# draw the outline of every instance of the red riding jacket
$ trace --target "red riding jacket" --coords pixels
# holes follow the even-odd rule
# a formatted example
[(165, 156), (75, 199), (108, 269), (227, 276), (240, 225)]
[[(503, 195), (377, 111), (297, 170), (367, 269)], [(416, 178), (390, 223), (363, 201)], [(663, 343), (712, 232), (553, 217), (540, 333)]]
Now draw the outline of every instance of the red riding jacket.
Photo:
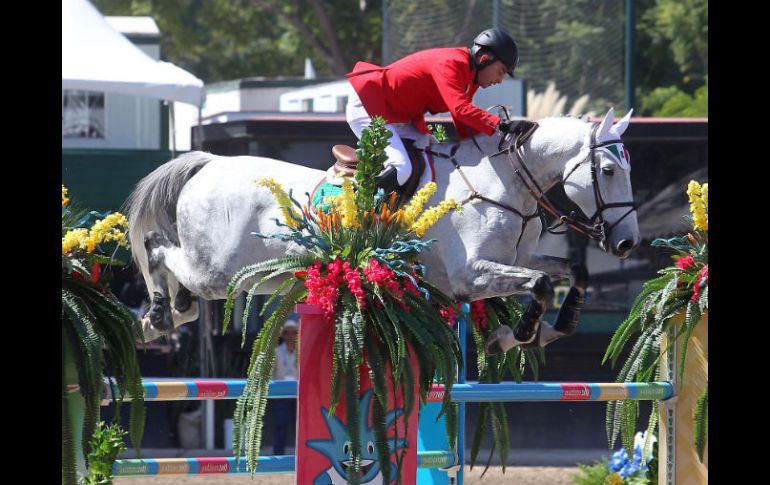
[(475, 72), (471, 69), (469, 53), (465, 47), (429, 49), (417, 52), (384, 67), (364, 62), (358, 62), (351, 73), (346, 74), (370, 116), (382, 116), (389, 123), (413, 123), (418, 130), (426, 134), (430, 133), (425, 122), (424, 115), (426, 111), (434, 114), (449, 111), (460, 138), (465, 138), (473, 134), (472, 130), (492, 135), (500, 118), (473, 105), (471, 99), (480, 86), (473, 83)]

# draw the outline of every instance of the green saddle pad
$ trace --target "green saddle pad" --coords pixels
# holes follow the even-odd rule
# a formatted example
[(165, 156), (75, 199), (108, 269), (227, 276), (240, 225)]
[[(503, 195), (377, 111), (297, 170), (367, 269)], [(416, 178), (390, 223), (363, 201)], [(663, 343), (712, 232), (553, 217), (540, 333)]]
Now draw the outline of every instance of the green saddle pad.
[(323, 200), (325, 197), (336, 196), (342, 193), (342, 187), (331, 184), (328, 181), (324, 180), (316, 189), (312, 197), (312, 205), (318, 209), (325, 212), (330, 208), (329, 204), (325, 204)]

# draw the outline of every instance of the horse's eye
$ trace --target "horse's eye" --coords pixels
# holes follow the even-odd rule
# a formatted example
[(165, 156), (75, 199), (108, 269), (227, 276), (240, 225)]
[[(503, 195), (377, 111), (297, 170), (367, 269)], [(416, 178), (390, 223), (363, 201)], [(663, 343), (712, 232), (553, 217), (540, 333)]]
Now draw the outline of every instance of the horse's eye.
[(602, 169), (602, 173), (605, 175), (610, 176), (614, 175), (614, 168), (612, 167), (603, 167)]
[(345, 442), (343, 446), (343, 454), (348, 454), (350, 450), (350, 442)]
[(370, 440), (367, 445), (367, 449), (370, 455), (374, 453), (374, 446), (372, 442)]

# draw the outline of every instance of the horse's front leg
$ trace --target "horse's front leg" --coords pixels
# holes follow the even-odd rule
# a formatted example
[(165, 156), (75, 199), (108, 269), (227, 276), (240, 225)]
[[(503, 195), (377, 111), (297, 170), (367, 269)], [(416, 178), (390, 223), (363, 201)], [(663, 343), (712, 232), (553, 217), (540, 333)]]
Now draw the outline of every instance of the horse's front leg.
[(487, 341), (486, 348), (488, 353), (497, 353), (504, 352), (515, 346), (535, 341), (539, 334), (541, 318), (545, 311), (547, 302), (553, 295), (553, 288), (549, 277), (545, 272), (517, 266), (510, 266), (486, 260), (480, 260), (475, 262), (472, 268), (473, 277), (471, 294), (476, 294), (471, 300), (493, 296), (506, 296), (517, 292), (528, 291), (532, 294), (533, 300), (529, 303), (516, 327), (512, 329), (504, 325), (494, 332)]
[(531, 261), (533, 266), (543, 270), (554, 276), (563, 278), (569, 275), (571, 284), (570, 289), (557, 315), (554, 325), (542, 323), (540, 333), (536, 342), (530, 343), (524, 346), (528, 348), (538, 346), (542, 347), (564, 336), (570, 336), (575, 333), (585, 300), (585, 294), (588, 284), (588, 270), (583, 264), (573, 264), (568, 260), (551, 256), (533, 255)]

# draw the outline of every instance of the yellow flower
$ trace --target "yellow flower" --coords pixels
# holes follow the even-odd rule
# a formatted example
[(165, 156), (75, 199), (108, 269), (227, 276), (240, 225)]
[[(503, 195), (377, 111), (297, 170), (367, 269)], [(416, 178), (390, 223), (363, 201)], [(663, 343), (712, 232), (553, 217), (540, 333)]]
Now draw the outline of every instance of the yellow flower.
[(62, 207), (66, 206), (69, 203), (70, 199), (66, 197), (68, 192), (68, 190), (62, 183)]
[(419, 219), (410, 226), (410, 230), (414, 231), (419, 237), (423, 236), (427, 229), (431, 227), (451, 209), (455, 209), (461, 212), (462, 206), (452, 198), (450, 198), (425, 211)]
[(708, 189), (707, 184), (704, 184), (705, 188), (705, 195), (703, 195), (703, 188), (700, 184), (693, 180), (692, 179), (688, 185), (687, 192), (690, 204), (690, 210), (692, 214), (693, 222), (693, 226), (695, 230), (699, 230), (708, 231), (708, 216), (707, 211)]
[(708, 210), (708, 183), (704, 183), (701, 188), (702, 199), (706, 210)]
[(79, 247), (82, 248), (86, 248), (86, 241), (88, 238), (88, 229), (83, 228), (68, 231), (62, 239), (62, 254), (68, 253)]
[(285, 224), (292, 228), (295, 228), (299, 227), (299, 222), (293, 218), (302, 219), (295, 211), (293, 207), (293, 203), (286, 192), (283, 189), (280, 184), (271, 177), (264, 177), (254, 181), (257, 186), (265, 187), (269, 189), (281, 208), (284, 218)]
[(361, 227), (358, 214), (354, 191), (350, 180), (346, 178), (343, 182), (342, 188), (343, 192), (335, 201), (335, 203), (341, 216), (342, 226), (348, 228), (356, 228)]
[(617, 473), (612, 473), (612, 474), (608, 476), (605, 480), (605, 485), (623, 485), (624, 481), (622, 477)]
[(408, 205), (403, 210), (401, 221), (402, 227), (411, 227), (417, 217), (422, 211), (429, 198), (437, 191), (437, 185), (433, 182), (428, 182), (425, 186), (420, 189), (411, 199)]

